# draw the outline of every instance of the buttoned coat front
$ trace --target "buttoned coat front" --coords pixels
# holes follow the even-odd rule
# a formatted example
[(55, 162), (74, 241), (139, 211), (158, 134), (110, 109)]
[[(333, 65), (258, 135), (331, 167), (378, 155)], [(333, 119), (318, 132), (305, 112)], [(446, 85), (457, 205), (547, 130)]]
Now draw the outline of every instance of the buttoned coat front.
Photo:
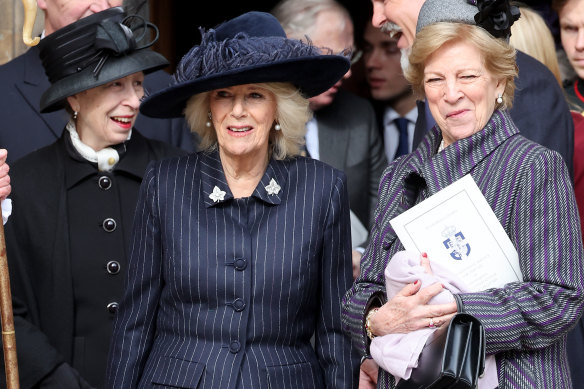
[[(571, 384), (566, 354), (566, 335), (581, 315), (584, 301), (583, 254), (578, 212), (567, 168), (560, 155), (521, 136), (506, 111), (496, 111), (484, 129), (447, 147), (441, 152), (436, 152), (442, 138), (439, 130), (435, 126), (412, 153), (393, 162), (385, 172), (380, 185), (380, 198), (374, 230), (361, 264), (361, 273), (343, 300), (343, 324), (362, 354), (367, 354), (369, 345), (364, 326), (364, 317), (371, 305), (385, 301), (384, 270), (394, 254), (404, 249), (389, 220), (467, 174), (472, 176), (518, 252), (523, 281), (510, 283), (501, 288), (474, 293), (461, 294), (462, 310), (479, 318), (486, 329), (486, 353), (496, 355), (500, 389), (515, 388), (570, 388)], [(396, 380), (388, 373), (380, 369), (378, 388), (393, 388)]]
[[(110, 274), (106, 265), (108, 261), (116, 261), (125, 270), (127, 249), (140, 184), (148, 163), (154, 160), (186, 153), (165, 143), (145, 138), (134, 129), (131, 138), (126, 144), (126, 152), (112, 172), (99, 172), (90, 162), (71, 157), (67, 150), (66, 142), (69, 132), (65, 131), (59, 140), (22, 158), (11, 167), (12, 195), (14, 211), (6, 225), (6, 241), (11, 280), (19, 368), (20, 388), (27, 389), (35, 387), (41, 379), (62, 362), (67, 362), (95, 387), (103, 387), (109, 340), (112, 332), (114, 315), (106, 309), (107, 303), (119, 301), (122, 293), (124, 273)], [(114, 218), (117, 228), (111, 232), (105, 231), (101, 223), (107, 218)], [(71, 192), (82, 187), (87, 188), (85, 197), (76, 196), (78, 206), (72, 204)], [(93, 299), (104, 302), (96, 307), (85, 300), (82, 307), (78, 301), (84, 299), (84, 294), (93, 294)], [(90, 335), (76, 333), (81, 321), (94, 332)], [(112, 186), (106, 190), (99, 185), (99, 177), (109, 177)], [(0, 389), (6, 381), (0, 379)]]
[[(250, 197), (235, 199), (228, 188), (218, 152), (195, 154), (154, 164), (148, 170), (142, 186), (136, 215), (127, 287), (116, 322), (108, 370), (108, 388), (122, 389), (160, 387), (195, 388), (355, 388), (359, 360), (341, 326), (340, 301), (352, 281), (348, 198), (344, 174), (321, 162), (301, 157), (284, 161), (271, 160), (260, 182)], [(314, 333), (315, 349), (309, 342)]]

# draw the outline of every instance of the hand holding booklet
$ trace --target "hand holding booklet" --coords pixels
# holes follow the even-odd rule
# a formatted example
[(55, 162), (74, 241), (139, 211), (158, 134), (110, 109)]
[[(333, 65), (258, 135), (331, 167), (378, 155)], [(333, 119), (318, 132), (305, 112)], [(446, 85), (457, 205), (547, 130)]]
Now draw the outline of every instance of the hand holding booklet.
[(508, 283), (522, 280), (517, 251), (471, 175), (469, 174), (394, 218), (390, 222), (406, 250), (421, 253), (426, 251), (431, 263), (435, 262), (448, 269), (452, 274), (461, 278), (470, 287), (471, 291), (479, 291), (503, 286)]

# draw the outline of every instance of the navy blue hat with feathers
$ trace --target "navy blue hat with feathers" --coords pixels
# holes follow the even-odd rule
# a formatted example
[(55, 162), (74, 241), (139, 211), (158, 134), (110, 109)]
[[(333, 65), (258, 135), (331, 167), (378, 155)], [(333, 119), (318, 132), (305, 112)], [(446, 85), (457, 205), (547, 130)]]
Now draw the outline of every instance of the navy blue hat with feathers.
[(182, 116), (187, 100), (192, 96), (199, 93), (231, 86), (254, 83), (277, 82), (289, 82), (298, 87), (305, 97), (311, 97), (324, 92), (340, 80), (350, 67), (349, 59), (342, 55), (323, 54), (319, 48), (295, 39), (288, 39), (278, 20), (272, 14), (261, 12), (248, 12), (207, 31), (200, 29), (202, 36), (200, 45), (194, 46), (181, 60), (173, 76), (173, 81), (169, 87), (151, 95), (141, 104), (140, 111), (148, 116), (160, 118), (177, 117)]

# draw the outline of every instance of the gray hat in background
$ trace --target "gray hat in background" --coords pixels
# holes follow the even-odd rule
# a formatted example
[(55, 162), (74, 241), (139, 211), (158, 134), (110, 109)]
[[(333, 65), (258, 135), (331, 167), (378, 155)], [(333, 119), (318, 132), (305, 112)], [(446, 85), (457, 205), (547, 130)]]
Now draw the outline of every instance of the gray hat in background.
[(510, 29), (511, 25), (519, 18), (520, 14), (519, 8), (510, 4), (508, 0), (426, 0), (420, 11), (416, 28), (416, 34), (425, 26), (439, 22), (455, 22), (481, 26), (494, 36), (498, 38), (503, 38), (508, 40), (511, 34)]

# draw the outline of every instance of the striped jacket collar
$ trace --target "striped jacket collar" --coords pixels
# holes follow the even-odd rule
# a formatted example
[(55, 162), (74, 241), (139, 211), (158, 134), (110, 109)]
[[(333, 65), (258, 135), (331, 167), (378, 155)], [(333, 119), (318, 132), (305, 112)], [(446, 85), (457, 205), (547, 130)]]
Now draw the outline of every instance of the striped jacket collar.
[[(200, 159), (202, 186), (201, 184), (202, 197), (207, 208), (221, 204), (234, 198), (234, 197), (228, 185), (218, 151), (216, 150), (212, 152), (202, 152), (198, 154)], [(276, 205), (280, 204), (284, 193), (287, 181), (287, 167), (285, 162), (270, 159), (265, 172), (251, 196), (269, 204)], [(266, 188), (275, 188), (271, 186), (272, 180), (280, 187), (270, 191)], [(212, 196), (213, 192), (217, 195)]]
[(505, 141), (512, 136), (518, 135), (519, 131), (513, 122), (508, 112), (501, 110), (496, 110), (491, 117), (484, 129), (466, 138), (457, 141), (448, 146), (441, 152), (436, 152), (442, 139), (441, 131), (437, 126), (433, 127), (423, 139), (418, 148), (401, 161), (396, 169), (403, 169), (407, 170), (406, 177), (413, 173), (418, 175), (424, 180), (430, 196), (471, 172), (475, 166), (485, 159)]
[[(442, 138), (440, 130), (436, 125), (429, 131), (415, 150), (393, 162), (392, 174), (387, 174), (383, 176), (379, 187), (389, 186), (393, 188), (389, 190), (388, 198), (380, 199), (380, 204), (387, 204), (376, 219), (376, 223), (384, 226), (382, 234), (383, 247), (387, 249), (396, 237), (395, 232), (387, 219), (402, 213), (420, 201), (434, 194), (440, 190), (473, 171), (474, 167), (486, 159), (504, 142), (511, 137), (518, 135), (519, 131), (506, 111), (496, 110), (483, 130), (479, 131), (471, 136), (457, 141), (447, 147), (442, 152), (436, 153)], [(420, 196), (420, 191), (424, 191), (424, 195)], [(480, 176), (474, 179), (480, 181)]]

